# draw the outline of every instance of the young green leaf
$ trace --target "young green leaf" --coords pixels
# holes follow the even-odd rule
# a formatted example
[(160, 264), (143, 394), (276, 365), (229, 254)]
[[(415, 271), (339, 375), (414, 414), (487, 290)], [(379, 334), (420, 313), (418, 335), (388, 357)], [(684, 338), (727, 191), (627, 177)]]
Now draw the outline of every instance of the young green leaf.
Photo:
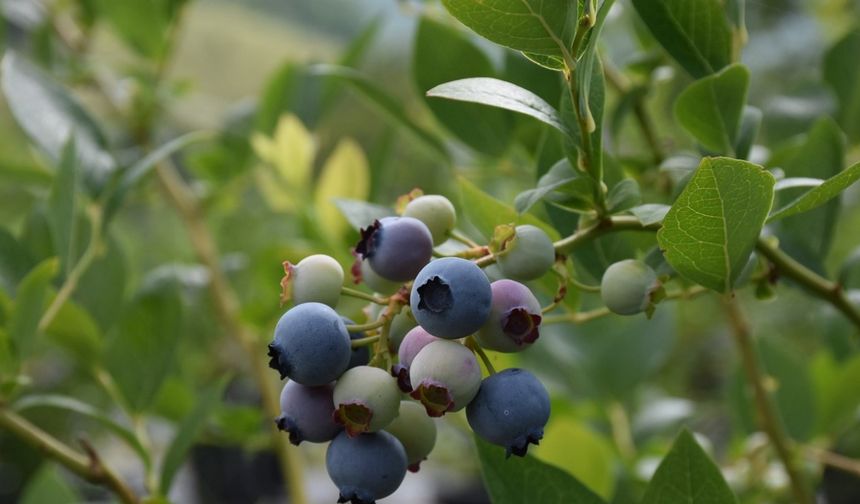
[(662, 228), (657, 235), (658, 242), (669, 264), (683, 277), (716, 291), (725, 293), (732, 290), (735, 280), (745, 265), (759, 235), (772, 204), (774, 177), (758, 165), (730, 158), (705, 158), (665, 217)]
[(491, 2), (476, 0), (443, 0), (443, 4), (451, 15), (480, 35), (495, 43), (525, 52), (548, 56), (563, 56), (568, 47), (572, 34), (568, 23), (576, 13), (573, 3), (566, 0), (495, 0)]
[(48, 203), (48, 209), (53, 242), (60, 261), (60, 271), (67, 273), (73, 264), (74, 243), (76, 218), (76, 191), (78, 167), (74, 141), (70, 139), (63, 149), (52, 191)]
[(744, 108), (750, 72), (741, 64), (731, 66), (716, 74), (705, 77), (693, 83), (679, 95), (674, 107), (675, 114), (680, 124), (703, 146), (710, 151), (721, 154), (733, 154)]
[(796, 199), (777, 210), (768, 218), (768, 222), (776, 220), (812, 210), (826, 203), (840, 194), (840, 193), (860, 179), (860, 162), (819, 184)]
[(335, 200), (339, 198), (346, 198), (360, 200), (368, 198), (370, 190), (370, 177), (368, 163), (361, 146), (354, 140), (350, 138), (345, 138), (340, 141), (324, 164), (319, 178), (317, 182), (314, 198), (314, 206), (319, 222), (326, 223), (322, 230), (323, 235), (332, 239), (339, 239), (348, 227), (348, 223), (341, 213), (336, 205)]
[(570, 133), (560, 118), (558, 111), (538, 96), (531, 92), (514, 84), (494, 78), (478, 77), (457, 80), (441, 84), (427, 91), (427, 96), (482, 104), (518, 112), (535, 118), (567, 135)]
[(835, 92), (839, 102), (836, 113), (840, 123), (853, 144), (860, 140), (860, 68), (857, 64), (857, 56), (860, 52), (860, 28), (855, 28), (836, 43), (825, 55), (823, 64), (824, 70), (824, 78)]
[(633, 4), (639, 15), (653, 35), (663, 47), (683, 68), (695, 78), (700, 78), (720, 70), (731, 62), (732, 44), (732, 35), (727, 17), (719, 0), (633, 0)]
[(670, 451), (662, 461), (646, 490), (641, 504), (663, 504), (673, 502), (682, 502), (690, 504), (735, 504), (737, 501), (722, 475), (719, 469), (699, 445), (689, 431), (683, 430), (676, 439)]
[(48, 289), (53, 278), (57, 275), (59, 268), (59, 261), (55, 258), (50, 258), (43, 261), (33, 268), (21, 282), (17, 289), (15, 300), (15, 308), (11, 316), (8, 328), (10, 337), (17, 350), (19, 357), (23, 359), (27, 357), (34, 347), (36, 341), (38, 325), (43, 313), (48, 296)]
[(570, 474), (554, 466), (542, 462), (530, 455), (522, 458), (514, 457), (506, 459), (502, 449), (477, 438), (476, 442), (485, 486), (494, 504), (525, 504), (529, 503), (554, 504), (604, 504), (603, 500)]

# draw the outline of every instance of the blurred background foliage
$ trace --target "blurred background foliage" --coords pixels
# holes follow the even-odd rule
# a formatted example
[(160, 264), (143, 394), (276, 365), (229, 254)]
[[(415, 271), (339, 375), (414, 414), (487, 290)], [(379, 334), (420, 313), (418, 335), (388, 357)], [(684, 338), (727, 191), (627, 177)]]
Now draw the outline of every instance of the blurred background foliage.
[[(558, 75), (469, 33), (433, 1), (355, 0), (278, 1), (274, 0), (2, 0), (5, 101), (0, 104), (0, 400), (61, 440), (84, 439), (138, 491), (180, 502), (271, 502), (284, 499), (283, 484), (267, 429), (270, 421), (245, 342), (230, 336), (236, 322), (252, 336), (261, 358), (277, 317), (281, 263), (322, 251), (350, 266), (356, 223), (364, 223), (414, 187), (451, 197), (466, 220), (463, 228), (476, 239), (487, 239), (493, 225), (518, 218), (512, 202), (565, 154), (546, 129), (530, 118), (483, 106), (427, 100), (424, 90), (461, 77), (493, 76), (519, 84), (557, 105), (563, 92)], [(636, 502), (682, 423), (700, 435), (742, 502), (788, 502), (786, 477), (757, 427), (718, 298), (707, 297), (661, 304), (653, 319), (611, 317), (579, 325), (547, 325), (537, 346), (521, 356), (492, 356), (498, 366), (525, 365), (546, 379), (554, 398), (552, 419), (536, 456), (569, 472), (611, 503)], [(748, 42), (741, 57), (752, 73), (748, 101), (764, 114), (750, 158), (792, 176), (826, 177), (860, 158), (860, 26), (857, 0), (758, 0), (745, 2)], [(750, 317), (781, 419), (800, 449), (802, 466), (825, 503), (860, 502), (859, 476), (824, 466), (821, 452), (860, 458), (860, 364), (857, 331), (832, 308), (781, 281), (767, 301), (748, 289), (738, 294)], [(674, 121), (671, 105), (690, 79), (656, 44), (628, 2), (618, 2), (603, 31), (601, 54), (608, 78), (603, 137), (610, 188), (625, 176), (638, 180), (644, 202), (670, 203), (676, 181), (698, 163), (693, 141)], [(850, 289), (860, 289), (858, 241), (860, 194), (856, 186), (815, 216), (787, 220), (773, 230), (791, 254)], [(389, 500), (393, 502), (481, 502), (486, 500), (464, 416), (441, 421), (441, 436), (430, 461)], [(83, 482), (0, 429), (0, 502), (109, 501), (106, 490)], [(649, 254), (653, 236), (606, 237), (576, 256), (577, 275), (594, 284), (605, 266), (617, 259)], [(306, 445), (296, 451), (310, 502), (333, 502), (337, 494), (322, 470), (323, 449)], [(559, 236), (576, 228), (575, 214), (538, 204), (530, 210)], [(213, 263), (235, 292), (237, 311), (219, 303)], [(71, 276), (77, 282), (70, 299), (46, 320), (44, 311)], [(636, 126), (638, 106), (653, 120), (657, 149), (651, 149)], [(566, 310), (598, 308), (599, 296), (573, 292), (566, 301)], [(344, 298), (338, 311), (355, 320), (365, 320), (361, 302)], [(346, 219), (332, 201), (339, 199), (370, 201), (382, 207), (351, 208)], [(201, 257), (199, 233), (211, 234), (215, 263)], [(553, 281), (536, 284), (545, 302), (553, 294)], [(96, 123), (83, 122), (69, 95)], [(176, 198), (171, 173), (185, 191)], [(183, 194), (196, 203), (181, 212)], [(74, 266), (89, 262), (78, 278)]]

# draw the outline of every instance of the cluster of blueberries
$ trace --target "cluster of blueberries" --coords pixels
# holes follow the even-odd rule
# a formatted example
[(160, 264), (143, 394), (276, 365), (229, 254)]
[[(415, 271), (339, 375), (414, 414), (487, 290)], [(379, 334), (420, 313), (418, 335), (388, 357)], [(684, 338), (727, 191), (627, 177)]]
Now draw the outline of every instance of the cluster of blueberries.
[(507, 454), (524, 456), (530, 443), (538, 444), (551, 411), (547, 390), (531, 372), (517, 368), (494, 372), (484, 379), (476, 355), (483, 356), (483, 348), (506, 353), (525, 350), (538, 339), (542, 308), (531, 290), (520, 282), (536, 279), (548, 271), (556, 259), (551, 239), (536, 226), (517, 226), (495, 258), (504, 279), (492, 282), (474, 260), (452, 256), (433, 259), (433, 249), (450, 238), (457, 217), (452, 203), (440, 195), (412, 195), (399, 217), (383, 217), (361, 232), (352, 274), (378, 294), (371, 323), (357, 326), (334, 311), (342, 291), (344, 271), (337, 261), (327, 255), (312, 255), (295, 264), (285, 263), (284, 293), (295, 305), (280, 318), (269, 348), (270, 366), (289, 380), (281, 392), (281, 415), (275, 420), (293, 444), (330, 442), (326, 456), (326, 469), (341, 494), (338, 502), (371, 503), (396, 491), (408, 470), (416, 471), (434, 447), (437, 432), (433, 418), (465, 408), (469, 425), (479, 437), (505, 448)]

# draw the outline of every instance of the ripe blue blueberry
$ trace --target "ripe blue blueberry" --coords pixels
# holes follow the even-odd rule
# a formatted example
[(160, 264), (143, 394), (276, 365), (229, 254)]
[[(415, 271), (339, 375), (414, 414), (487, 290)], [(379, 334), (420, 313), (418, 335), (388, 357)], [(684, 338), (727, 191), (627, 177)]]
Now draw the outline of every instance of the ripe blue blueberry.
[(555, 260), (555, 250), (552, 242), (544, 231), (534, 225), (521, 225), (515, 227), (515, 236), (505, 244), (504, 250), (498, 254), (498, 266), (507, 278), (519, 281), (527, 281), (539, 278), (551, 268)]
[(283, 388), (280, 397), (280, 407), (282, 413), (275, 421), (279, 429), (289, 433), (289, 440), (293, 445), (297, 445), (304, 441), (319, 443), (330, 441), (343, 429), (333, 419), (334, 408), (332, 398), (333, 386), (329, 384), (318, 387), (308, 387), (293, 381), (288, 381)]
[(416, 326), (409, 331), (404, 338), (398, 350), (398, 364), (393, 366), (392, 373), (397, 379), (399, 388), (406, 393), (413, 391), (409, 376), (409, 368), (415, 357), (422, 349), (430, 343), (439, 339), (429, 333), (420, 326)]
[(330, 478), (338, 488), (340, 493), (339, 503), (370, 504), (391, 494), (401, 485), (407, 470), (407, 458), (404, 446), (392, 435), (384, 431), (375, 433), (363, 434), (353, 438), (348, 437), (345, 432), (335, 437), (329, 446), (326, 455), (326, 468)]
[(339, 378), (334, 388), (333, 397), (333, 402), (335, 409), (335, 421), (345, 427), (348, 435), (353, 436), (366, 432), (374, 432), (382, 429), (388, 425), (398, 414), (400, 400), (400, 392), (394, 379), (386, 372), (379, 368), (367, 366), (360, 366), (348, 370)]
[[(370, 359), (370, 352), (369, 347), (365, 345), (352, 349), (348, 369), (368, 364)], [(351, 340), (356, 340), (364, 338), (367, 336), (364, 332), (358, 331), (350, 331), (349, 334)], [(355, 323), (351, 320), (345, 317), (341, 316), (341, 318), (346, 325), (354, 325)]]
[(508, 369), (488, 377), (481, 383), (480, 390), (467, 408), (467, 419), (474, 432), (482, 438), (492, 443), (505, 447), (507, 456), (513, 454), (524, 457), (530, 443), (537, 445), (543, 436), (543, 431), (550, 414), (550, 400), (546, 390), (538, 379), (528, 371), (514, 368)]
[(485, 348), (506, 353), (522, 351), (530, 346), (539, 336), (539, 327), (541, 320), (541, 308), (539, 302), (529, 288), (518, 282), (511, 280), (503, 279), (492, 283), (492, 307), (487, 321), (475, 336), (479, 344)]
[(310, 302), (298, 305), (287, 311), (280, 319), (276, 325), (273, 342), (268, 345), (269, 366), (278, 371), (282, 379), (287, 377), (301, 384), (309, 386), (320, 386), (332, 382), (346, 370), (351, 356), (350, 338), (344, 323), (338, 314), (330, 307), (320, 303)]
[(305, 258), (295, 265), (289, 262), (284, 262), (285, 275), (281, 282), (282, 290), (282, 301), (292, 300), (295, 305), (308, 302), (319, 302), (335, 308), (338, 303), (344, 278), (344, 273), (340, 264), (333, 258), (327, 255), (317, 254)]
[(422, 221), (428, 228), (432, 235), (434, 245), (439, 245), (447, 240), (456, 223), (456, 211), (452, 203), (446, 197), (439, 195), (423, 195), (414, 199), (407, 204), (403, 212), (403, 216), (415, 218)]
[(428, 227), (420, 220), (409, 217), (386, 217), (376, 221), (370, 226), (361, 230), (361, 238), (355, 249), (356, 253), (369, 261), (369, 267), (382, 278), (396, 282), (404, 282), (412, 279), (432, 258), (433, 240)]
[(434, 420), (426, 415), (424, 408), (416, 402), (404, 400), (400, 404), (400, 409), (398, 417), (384, 429), (395, 436), (403, 445), (406, 452), (409, 471), (416, 472), (420, 469), (420, 462), (426, 459), (435, 446), (437, 431)]
[(481, 269), (472, 262), (461, 258), (448, 257), (433, 261), (423, 268), (414, 280), (410, 298), (412, 313), (419, 324), (430, 333), (440, 338), (455, 339), (467, 336), (478, 330), (486, 321), (490, 311), (492, 296), (489, 280)]
[(604, 273), (601, 282), (601, 297), (609, 310), (619, 315), (633, 315), (647, 310), (654, 300), (652, 296), (661, 289), (661, 285), (656, 274), (648, 265), (641, 261), (629, 259), (611, 264)]
[(450, 411), (457, 411), (463, 408), (473, 399), (481, 384), (481, 371), (473, 352), (458, 342), (443, 340), (437, 340), (429, 344), (419, 351), (412, 362), (409, 371), (411, 384), (414, 388), (410, 395), (421, 402), (430, 416), (439, 417)]

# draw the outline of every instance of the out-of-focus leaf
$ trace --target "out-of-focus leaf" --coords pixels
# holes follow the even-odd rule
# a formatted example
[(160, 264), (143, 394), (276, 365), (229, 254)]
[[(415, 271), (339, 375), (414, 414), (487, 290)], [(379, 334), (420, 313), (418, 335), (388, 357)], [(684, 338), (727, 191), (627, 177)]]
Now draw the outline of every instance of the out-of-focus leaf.
[(40, 470), (31, 476), (23, 490), (18, 504), (42, 504), (46, 503), (69, 504), (77, 502), (81, 502), (81, 497), (72, 485), (64, 479), (53, 464), (49, 462), (44, 462)]
[(394, 215), (394, 211), (390, 208), (364, 201), (345, 199), (335, 199), (334, 203), (353, 228), (357, 230), (370, 226), (375, 220)]
[(628, 209), (645, 226), (662, 222), (671, 207), (669, 205), (659, 204), (644, 204)]
[(4, 228), (0, 228), (0, 286), (5, 292), (11, 296), (15, 291), (15, 287), (26, 274), (32, 266), (32, 261), (27, 251), (10, 232)]
[(760, 109), (750, 106), (745, 106), (743, 112), (740, 125), (735, 142), (734, 150), (736, 155), (739, 159), (749, 159), (750, 154), (753, 144), (761, 126), (763, 115)]
[(531, 224), (541, 228), (555, 241), (559, 238), (557, 231), (539, 219), (529, 214), (519, 215), (515, 209), (501, 202), (483, 191), (464, 177), (458, 177), (458, 182), (461, 192), (462, 205), (460, 207), (465, 209), (466, 217), (488, 240), (492, 237), (496, 226), (502, 224)]
[(138, 454), (141, 459), (148, 465), (150, 460), (148, 453), (130, 428), (121, 424), (110, 417), (108, 413), (100, 410), (94, 406), (72, 397), (54, 394), (43, 394), (39, 395), (29, 395), (15, 402), (12, 407), (18, 412), (36, 408), (49, 408), (58, 409), (74, 413), (94, 420), (121, 439)]
[(860, 177), (860, 163), (857, 163), (818, 185), (793, 201), (787, 204), (776, 211), (768, 218), (768, 222), (812, 210), (826, 203), (837, 196), (844, 190), (855, 183)]
[(607, 196), (607, 205), (609, 213), (618, 213), (632, 208), (641, 202), (641, 196), (638, 183), (633, 179), (627, 179), (623, 180), (614, 186), (609, 192)]
[(79, 281), (74, 297), (75, 301), (90, 314), (104, 333), (108, 332), (119, 318), (127, 298), (128, 274), (125, 255), (118, 240), (110, 232), (105, 238), (103, 244), (103, 253), (95, 259)]
[(505, 458), (503, 449), (476, 438), (476, 442), (485, 485), (492, 501), (496, 504), (523, 504), (540, 502), (542, 504), (604, 504), (603, 500), (570, 474), (559, 468), (545, 463), (530, 455), (522, 458), (518, 457)]
[(277, 124), (286, 113), (295, 109), (295, 98), (305, 76), (303, 69), (295, 63), (289, 62), (280, 67), (265, 85), (258, 104), (255, 122), (256, 129), (267, 135), (275, 131)]
[(736, 504), (737, 500), (716, 465), (699, 445), (689, 431), (683, 430), (676, 439), (670, 451), (662, 461), (646, 490), (641, 504), (662, 504), (672, 502), (682, 502), (692, 504)]
[(23, 359), (28, 356), (34, 347), (38, 333), (38, 325), (43, 313), (48, 295), (48, 289), (53, 278), (57, 275), (59, 268), (59, 262), (55, 257), (43, 261), (33, 268), (22, 281), (18, 287), (15, 299), (15, 307), (9, 323), (9, 334), (19, 356)]
[(66, 275), (71, 268), (74, 260), (74, 244), (76, 216), (77, 157), (74, 142), (70, 140), (66, 144), (62, 151), (57, 173), (48, 203), (48, 210), (53, 241), (60, 263), (60, 271)]
[(682, 276), (718, 292), (730, 292), (735, 280), (747, 262), (772, 204), (774, 177), (758, 165), (730, 158), (704, 158), (692, 178), (665, 217), (657, 238), (669, 264)]
[(491, 2), (476, 0), (443, 0), (443, 4), (452, 15), (475, 32), (493, 42), (521, 51), (539, 55), (552, 56), (562, 56), (562, 49), (567, 47), (573, 34), (569, 22), (574, 16), (570, 11), (571, 7), (575, 8), (571, 2), (564, 0), (498, 0)]
[(821, 434), (840, 431), (851, 423), (854, 414), (860, 406), (860, 389), (856, 385), (860, 380), (860, 357), (855, 356), (844, 362), (838, 364), (827, 352), (820, 352), (813, 360), (809, 368), (815, 383), (816, 412), (817, 423), (815, 432)]
[(563, 415), (553, 412), (544, 432), (544, 436), (540, 445), (530, 449), (530, 452), (540, 460), (565, 470), (594, 492), (604, 499), (610, 499), (613, 489), (614, 479), (613, 468), (614, 456), (612, 448), (606, 440), (579, 422), (571, 415)]
[(731, 29), (721, 3), (717, 0), (633, 0), (633, 4), (639, 15), (653, 35), (663, 47), (683, 68), (695, 78), (700, 78), (720, 70), (731, 62), (732, 42)]
[(584, 210), (592, 208), (593, 202), (592, 198), (594, 184), (592, 180), (581, 172), (573, 169), (567, 159), (563, 159), (555, 164), (546, 174), (541, 177), (536, 188), (527, 190), (516, 196), (514, 203), (516, 210), (521, 214), (526, 212), (536, 203), (554, 193), (558, 193), (558, 198), (552, 198), (552, 201), (557, 202), (566, 207), (573, 207), (577, 209)]
[(221, 379), (217, 383), (203, 391), (200, 395), (194, 408), (183, 420), (165, 456), (160, 477), (160, 490), (163, 495), (167, 495), (171, 487), (174, 477), (181, 466), (189, 450), (196, 439), (199, 433), (210, 419), (212, 413), (219, 403), (225, 387), (227, 383), (227, 379)]
[(849, 138), (852, 144), (860, 140), (860, 67), (856, 63), (858, 54), (860, 54), (860, 28), (856, 28), (838, 41), (825, 55), (823, 64), (824, 78), (836, 93), (839, 103), (837, 114), (839, 121)]
[(82, 363), (88, 365), (97, 362), (101, 355), (103, 348), (102, 332), (89, 313), (72, 301), (66, 301), (50, 324), (45, 329), (46, 336), (53, 342), (69, 351)]
[(558, 111), (541, 98), (530, 91), (508, 82), (493, 78), (480, 77), (457, 80), (441, 84), (427, 91), (426, 96), (431, 97), (436, 97), (487, 105), (517, 112), (533, 117), (567, 135), (569, 132), (560, 117)]
[[(375, 18), (365, 26), (362, 30), (350, 43), (339, 57), (337, 63), (340, 66), (356, 68), (365, 56), (375, 40), (380, 30), (383, 18), (380, 16)], [(339, 94), (339, 89), (335, 82), (327, 81), (323, 83), (320, 101), (323, 114), (331, 110)]]
[(153, 60), (163, 57), (164, 51), (168, 49), (169, 32), (174, 17), (185, 0), (153, 0), (131, 1), (97, 0), (97, 11), (101, 16), (109, 21), (117, 33), (129, 46), (142, 55)]
[(323, 234), (331, 239), (337, 239), (341, 237), (348, 227), (348, 223), (339, 210), (336, 204), (336, 199), (345, 199), (362, 200), (368, 197), (370, 189), (370, 176), (367, 160), (360, 145), (352, 139), (346, 138), (341, 140), (323, 166), (320, 177), (316, 185), (315, 202), (316, 215), (319, 222), (324, 224), (321, 230)]
[(86, 186), (91, 193), (99, 193), (116, 167), (115, 161), (107, 151), (105, 137), (93, 120), (83, 108), (67, 91), (34, 66), (12, 51), (7, 51), (2, 62), (2, 75), (0, 83), (13, 115), (34, 144), (38, 145), (55, 163), (59, 163), (64, 145), (74, 137), (75, 150)]
[(749, 79), (749, 72), (743, 65), (737, 64), (729, 67), (716, 74), (705, 77), (693, 83), (680, 94), (674, 106), (674, 112), (680, 124), (703, 146), (712, 152), (725, 155), (734, 153), (744, 107)]
[(817, 415), (815, 395), (812, 380), (805, 360), (775, 338), (760, 338), (759, 347), (763, 364), (767, 374), (775, 380), (776, 386), (773, 395), (779, 414), (791, 438), (801, 442), (808, 441), (814, 430)]
[[(462, 31), (425, 16), (419, 22), (414, 45), (412, 76), (421, 96), (428, 90), (446, 82), (471, 77), (495, 77), (496, 73), (488, 56), (467, 38)], [(496, 157), (509, 147), (513, 121), (512, 114), (504, 111), (475, 104), (452, 103), (448, 101), (428, 99), (425, 95), (425, 102), (438, 120), (459, 139), (474, 149)]]
[(303, 205), (309, 191), (314, 159), (316, 155), (316, 142), (299, 118), (291, 114), (282, 116), (272, 138), (256, 132), (251, 139), (251, 143), (257, 156), (273, 167), (275, 171), (268, 171), (268, 167), (262, 167), (260, 171), (256, 172), (259, 189), (271, 208), (277, 211), (295, 211)]
[(136, 411), (145, 411), (155, 398), (161, 385), (175, 362), (177, 346), (184, 333), (183, 320), (183, 307), (177, 284), (172, 282), (163, 284), (139, 294), (126, 308), (118, 325), (114, 330), (105, 355), (105, 366), (110, 372), (131, 407)]

